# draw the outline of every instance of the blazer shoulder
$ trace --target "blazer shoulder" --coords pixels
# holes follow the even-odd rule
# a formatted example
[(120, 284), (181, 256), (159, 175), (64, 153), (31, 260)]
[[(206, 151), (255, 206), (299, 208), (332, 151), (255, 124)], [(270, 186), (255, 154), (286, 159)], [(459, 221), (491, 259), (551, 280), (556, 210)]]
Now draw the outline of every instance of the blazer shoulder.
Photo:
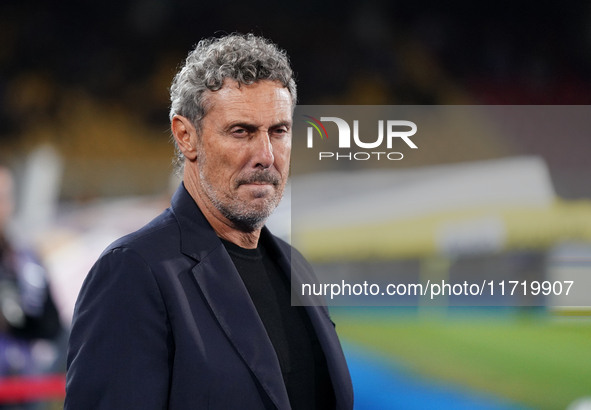
[(145, 259), (149, 260), (148, 256), (153, 252), (156, 247), (161, 251), (164, 250), (163, 245), (173, 246), (180, 241), (180, 232), (177, 220), (169, 207), (150, 222), (138, 230), (122, 237), (110, 244), (103, 252), (100, 257), (101, 258), (115, 249), (120, 248), (127, 248), (132, 250)]

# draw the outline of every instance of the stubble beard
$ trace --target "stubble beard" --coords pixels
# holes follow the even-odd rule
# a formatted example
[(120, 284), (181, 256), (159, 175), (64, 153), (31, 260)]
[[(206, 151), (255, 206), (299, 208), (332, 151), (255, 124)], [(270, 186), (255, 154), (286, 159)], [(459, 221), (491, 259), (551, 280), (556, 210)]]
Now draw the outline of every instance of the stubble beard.
[(273, 194), (265, 198), (255, 195), (258, 199), (263, 198), (262, 203), (254, 204), (248, 203), (221, 191), (218, 187), (212, 185), (205, 172), (207, 159), (202, 150), (198, 150), (200, 151), (197, 159), (199, 171), (200, 184), (205, 195), (216, 209), (238, 229), (244, 232), (252, 232), (263, 227), (267, 219), (272, 213), (278, 205), (282, 198), (284, 193), (285, 184), (281, 177), (265, 169), (256, 170), (249, 175), (238, 179), (234, 183), (234, 189), (237, 189), (240, 185), (264, 182), (269, 183), (275, 188)]

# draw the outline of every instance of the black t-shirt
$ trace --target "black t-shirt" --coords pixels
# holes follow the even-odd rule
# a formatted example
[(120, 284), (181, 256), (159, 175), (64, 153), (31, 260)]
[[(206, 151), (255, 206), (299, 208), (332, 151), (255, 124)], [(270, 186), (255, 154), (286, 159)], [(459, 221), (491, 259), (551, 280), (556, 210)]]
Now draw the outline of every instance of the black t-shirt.
[(305, 308), (300, 306), (291, 306), (290, 284), (288, 278), (275, 261), (274, 255), (269, 255), (268, 247), (260, 240), (257, 249), (245, 249), (223, 239), (223, 243), (232, 259), (245, 285), (277, 354), (292, 410), (335, 409), (335, 397), (324, 354)]

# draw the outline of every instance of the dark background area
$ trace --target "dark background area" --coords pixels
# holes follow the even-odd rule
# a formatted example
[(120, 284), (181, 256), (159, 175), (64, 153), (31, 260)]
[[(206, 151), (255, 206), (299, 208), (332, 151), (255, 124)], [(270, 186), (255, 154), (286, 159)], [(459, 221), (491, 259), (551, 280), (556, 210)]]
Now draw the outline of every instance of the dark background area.
[[(356, 2), (275, 2), (271, 3), (129, 0), (92, 2), (46, 1), (3, 1), (0, 10), (0, 159), (14, 163), (34, 146), (49, 142), (66, 158), (65, 186), (87, 186), (63, 191), (64, 198), (119, 194), (130, 187), (110, 190), (79, 176), (91, 174), (88, 163), (103, 160), (111, 170), (132, 158), (160, 164), (148, 175), (160, 174), (171, 158), (168, 142), (168, 88), (174, 74), (189, 50), (202, 38), (236, 32), (265, 35), (288, 51), (299, 83), (299, 104), (588, 104), (591, 100), (591, 2), (582, 1), (456, 1), (412, 0)], [(569, 145), (569, 135), (562, 135), (542, 147), (519, 135), (509, 137), (513, 154), (540, 154), (550, 163), (555, 181), (571, 181), (574, 175), (591, 175), (586, 165), (569, 163), (570, 155), (591, 149), (591, 139), (578, 137)], [(557, 192), (566, 197), (589, 196), (591, 190), (561, 182)], [(149, 184), (137, 179), (131, 185), (139, 187), (137, 193), (150, 192)], [(446, 162), (446, 152), (441, 152), (441, 163)]]

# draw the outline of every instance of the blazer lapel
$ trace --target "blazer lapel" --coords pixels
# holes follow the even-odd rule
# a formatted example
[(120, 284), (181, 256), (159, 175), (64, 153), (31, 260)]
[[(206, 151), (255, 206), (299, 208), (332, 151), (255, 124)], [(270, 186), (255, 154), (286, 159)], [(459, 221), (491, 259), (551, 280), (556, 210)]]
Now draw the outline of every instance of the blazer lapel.
[(172, 207), (180, 226), (182, 252), (198, 261), (192, 272), (205, 298), (221, 327), (242, 358), (256, 377), (267, 394), (279, 410), (288, 410), (290, 406), (279, 363), (273, 346), (245, 286), (225, 248), (185, 188), (181, 185), (172, 200)]
[[(325, 300), (316, 296), (303, 298), (300, 294), (301, 303), (305, 308), (323, 349), (329, 370), (337, 403), (337, 409), (348, 409), (353, 401), (352, 393), (353, 391), (352, 384), (345, 358), (336, 332), (325, 307)], [(289, 276), (292, 289), (301, 289), (303, 275), (306, 271), (312, 274), (310, 268), (297, 258), (292, 258), (292, 255), (287, 255), (270, 233), (266, 231), (260, 235), (266, 234), (278, 253), (277, 261), (282, 269)]]

